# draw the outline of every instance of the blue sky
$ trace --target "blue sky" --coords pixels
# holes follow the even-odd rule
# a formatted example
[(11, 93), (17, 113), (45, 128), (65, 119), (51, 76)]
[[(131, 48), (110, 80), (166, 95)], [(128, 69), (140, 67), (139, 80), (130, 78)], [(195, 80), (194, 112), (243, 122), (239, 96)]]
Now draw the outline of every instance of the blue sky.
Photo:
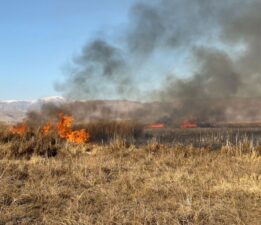
[[(128, 11), (134, 0), (46, 0), (42, 1), (36, 0), (0, 0), (0, 87), (0, 100), (9, 99), (35, 99), (41, 97), (60, 94), (55, 92), (53, 85), (55, 81), (63, 80), (63, 69), (73, 57), (80, 51), (82, 46), (90, 39), (95, 37), (95, 35), (111, 35), (117, 29), (124, 26), (127, 21), (128, 15)], [(104, 34), (98, 33), (104, 30)]]

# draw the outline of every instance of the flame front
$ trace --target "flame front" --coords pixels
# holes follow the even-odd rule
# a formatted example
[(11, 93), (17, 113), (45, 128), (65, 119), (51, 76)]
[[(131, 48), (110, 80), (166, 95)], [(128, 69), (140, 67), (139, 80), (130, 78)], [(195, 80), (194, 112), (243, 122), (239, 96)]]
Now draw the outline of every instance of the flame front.
[(162, 129), (166, 127), (164, 123), (158, 123), (154, 124), (150, 124), (146, 126), (146, 128), (151, 129)]
[(196, 122), (192, 120), (186, 120), (182, 122), (180, 126), (180, 127), (184, 129), (197, 128), (198, 126)]
[(68, 134), (67, 139), (68, 140), (70, 141), (78, 144), (82, 144), (86, 142), (89, 138), (89, 134), (83, 129), (82, 130), (72, 131)]
[[(89, 137), (90, 137), (89, 133), (84, 130), (85, 129), (78, 130), (74, 130), (72, 129), (73, 121), (73, 117), (60, 114), (60, 121), (56, 124), (56, 131), (60, 138), (62, 138), (74, 143), (79, 144), (83, 144), (88, 141)], [(28, 129), (28, 125), (25, 123), (20, 123), (10, 128), (10, 132), (13, 134), (20, 135), (18, 136), (23, 136), (27, 133)], [(50, 132), (52, 128), (55, 128), (55, 126), (49, 121), (41, 127), (40, 132), (42, 135), (47, 136)]]
[(64, 138), (71, 142), (79, 144), (82, 144), (89, 140), (89, 133), (84, 130), (85, 129), (79, 130), (77, 130), (73, 131), (72, 128), (73, 121), (73, 117), (69, 116), (66, 116), (61, 114), (61, 119), (57, 126), (58, 135), (62, 138)]
[(25, 123), (22, 123), (18, 124), (12, 127), (10, 130), (12, 134), (16, 134), (20, 136), (23, 136), (27, 133), (28, 129), (28, 125)]
[(57, 128), (58, 134), (61, 138), (67, 138), (70, 133), (72, 132), (72, 128), (73, 118), (70, 116), (65, 116), (61, 114), (60, 116), (61, 118), (60, 122), (57, 124)]
[(52, 126), (51, 122), (48, 122), (42, 127), (41, 132), (44, 136), (47, 136), (49, 133), (52, 127)]

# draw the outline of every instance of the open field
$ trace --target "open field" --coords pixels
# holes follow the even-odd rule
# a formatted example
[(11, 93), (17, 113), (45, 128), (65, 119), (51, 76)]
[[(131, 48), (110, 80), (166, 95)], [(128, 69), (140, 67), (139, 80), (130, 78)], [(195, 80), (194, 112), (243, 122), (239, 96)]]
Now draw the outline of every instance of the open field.
[[(0, 224), (184, 224), (248, 224), (259, 225), (261, 220), (261, 158), (254, 152), (242, 153), (227, 149), (220, 151), (203, 150), (188, 148), (167, 148), (152, 145), (142, 148), (129, 147), (125, 148), (115, 146), (101, 147), (94, 147), (91, 154), (81, 153), (76, 156), (75, 152), (82, 150), (78, 147), (65, 146), (66, 156), (46, 159), (35, 155), (29, 160), (10, 160), (4, 159), (0, 161)], [(71, 156), (68, 151), (72, 151)]]
[[(261, 148), (247, 139), (240, 139), (237, 145), (228, 143), (215, 150), (210, 146), (193, 147), (192, 145), (179, 144), (165, 145), (154, 137), (148, 139), (146, 144), (138, 145), (116, 136), (105, 144), (92, 142), (85, 144), (76, 144), (61, 140), (54, 133), (46, 137), (35, 136), (30, 133), (23, 137), (7, 134), (6, 129), (2, 127), (0, 143), (0, 224), (95, 224), (152, 224), (166, 224), (189, 225), (195, 224), (206, 225), (231, 224), (260, 224), (261, 218)], [(187, 130), (184, 134), (197, 131)]]

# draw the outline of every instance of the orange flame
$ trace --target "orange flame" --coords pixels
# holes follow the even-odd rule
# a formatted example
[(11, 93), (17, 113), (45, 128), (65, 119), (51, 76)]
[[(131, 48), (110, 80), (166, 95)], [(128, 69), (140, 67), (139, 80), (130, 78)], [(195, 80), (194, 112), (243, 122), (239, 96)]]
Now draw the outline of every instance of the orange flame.
[(89, 138), (89, 133), (84, 130), (85, 129), (73, 131), (72, 129), (73, 117), (69, 116), (64, 116), (66, 115), (61, 114), (61, 119), (57, 126), (58, 135), (62, 138), (64, 138), (71, 142), (77, 143), (78, 144), (82, 144), (86, 142)]
[(180, 126), (180, 127), (184, 129), (197, 128), (198, 126), (196, 122), (192, 120), (186, 120), (182, 122)]
[(72, 131), (68, 134), (67, 139), (70, 141), (78, 144), (82, 144), (86, 142), (89, 138), (89, 134), (83, 129), (81, 130)]
[(22, 123), (18, 124), (12, 127), (10, 130), (12, 134), (16, 134), (20, 136), (23, 136), (27, 133), (28, 129), (28, 125), (25, 123)]
[(65, 116), (61, 114), (61, 119), (59, 123), (57, 125), (57, 129), (58, 133), (61, 138), (67, 138), (69, 133), (71, 132), (72, 125), (73, 119), (71, 116)]
[(162, 129), (166, 127), (164, 123), (159, 123), (155, 124), (150, 124), (146, 126), (146, 128), (151, 129)]
[(41, 132), (44, 136), (47, 136), (49, 133), (52, 127), (52, 126), (51, 122), (48, 122), (42, 127)]

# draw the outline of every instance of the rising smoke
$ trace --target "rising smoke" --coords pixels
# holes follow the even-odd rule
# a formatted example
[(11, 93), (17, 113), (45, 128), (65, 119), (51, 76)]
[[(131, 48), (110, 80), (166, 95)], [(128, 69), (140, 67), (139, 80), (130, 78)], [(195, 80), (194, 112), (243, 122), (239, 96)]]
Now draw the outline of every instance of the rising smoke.
[[(70, 98), (77, 99), (89, 99), (115, 97), (122, 98), (136, 98), (143, 100), (141, 96), (151, 96), (151, 101), (157, 100), (163, 102), (170, 102), (162, 108), (168, 115), (169, 119), (180, 120), (185, 118), (208, 121), (226, 120), (228, 110), (231, 110), (225, 100), (230, 99), (261, 97), (261, 91), (261, 5), (261, 0), (255, 0), (166, 0), (150, 1), (135, 4), (131, 9), (128, 29), (121, 32), (122, 41), (115, 46), (112, 41), (100, 39), (94, 40), (86, 44), (78, 58), (74, 59), (74, 68), (64, 83), (59, 85), (58, 90)], [(182, 74), (177, 74), (171, 71), (157, 70), (158, 76), (158, 81), (163, 81), (160, 89), (149, 90), (137, 97), (138, 90), (137, 79), (140, 70), (143, 66), (156, 68), (152, 59), (155, 55), (162, 60), (158, 64), (163, 63), (170, 54), (175, 55), (171, 67), (175, 69), (175, 58), (184, 53), (188, 53), (190, 60), (190, 76), (185, 78)], [(171, 104), (175, 101), (179, 101), (179, 108)], [(151, 74), (147, 73), (141, 75), (150, 78)]]
[(98, 97), (105, 98), (110, 94), (116, 94), (121, 95), (125, 93), (131, 92), (130, 86), (132, 81), (129, 71), (130, 69), (125, 61), (124, 57), (121, 53), (121, 50), (107, 43), (105, 40), (97, 39), (86, 45), (82, 50), (81, 56), (74, 59), (74, 68), (72, 68), (72, 73), (68, 75), (68, 80), (63, 84), (59, 84), (55, 87), (60, 91), (65, 91), (68, 97), (76, 99), (96, 98)]

